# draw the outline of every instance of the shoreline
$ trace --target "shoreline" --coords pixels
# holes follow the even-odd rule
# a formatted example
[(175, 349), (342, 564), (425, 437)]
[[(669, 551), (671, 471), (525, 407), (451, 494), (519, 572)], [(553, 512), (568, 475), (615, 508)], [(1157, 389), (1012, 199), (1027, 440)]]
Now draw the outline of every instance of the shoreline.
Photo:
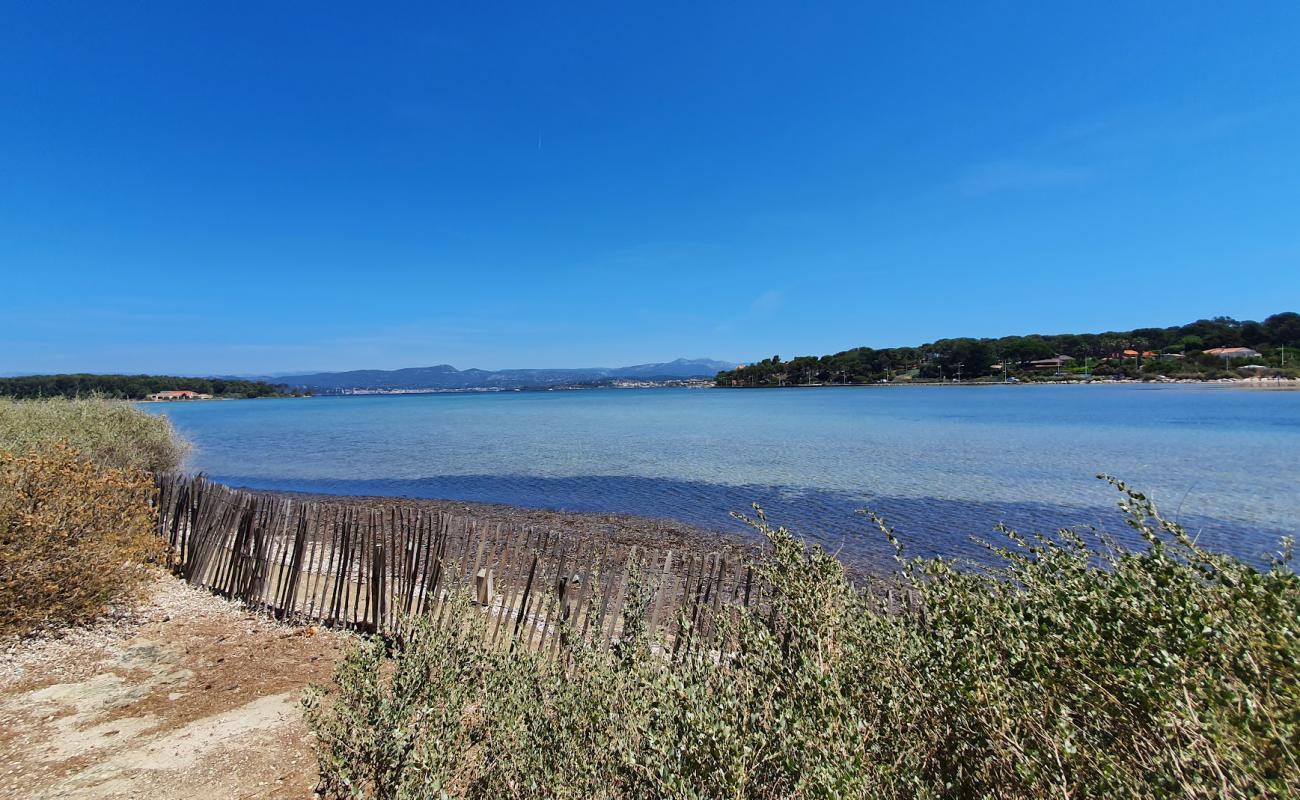
[(635, 545), (651, 549), (671, 549), (675, 552), (707, 553), (720, 551), (729, 554), (756, 555), (765, 544), (756, 532), (729, 531), (702, 527), (672, 519), (611, 512), (582, 512), (460, 500), (378, 495), (350, 495), (262, 489), (230, 485), (233, 489), (254, 494), (286, 498), (329, 506), (350, 505), (379, 510), (399, 507), (412, 508), (474, 518), (479, 524), (542, 528), (591, 541), (604, 541), (621, 546)]
[(1176, 380), (1094, 379), (1089, 380), (1079, 379), (1053, 380), (1020, 380), (1012, 382), (968, 380), (960, 382), (952, 381), (904, 381), (843, 384), (835, 383), (793, 384), (782, 386), (717, 386), (712, 388), (727, 390), (804, 389), (831, 388), (881, 388), (995, 387), (1072, 386), (1110, 386), (1189, 387), (1235, 389), (1300, 390), (1300, 378), (1263, 379)]
[[(396, 390), (373, 389), (343, 392), (332, 392), (281, 398), (213, 398), (226, 400), (297, 399), (323, 399), (366, 397), (398, 397), (440, 395), (530, 394), (556, 392), (619, 391), (631, 389), (662, 390), (726, 390), (848, 388), (867, 389), (946, 387), (964, 387), (1099, 386), (1194, 387), (1201, 388), (1300, 391), (1300, 378), (1264, 379), (1247, 378), (1239, 379), (1196, 380), (1186, 379), (1164, 380), (1112, 379), (1094, 378), (1087, 380), (1082, 379), (997, 381), (903, 381), (841, 384), (836, 383), (792, 384), (781, 386), (724, 386), (712, 385), (690, 386), (667, 385), (623, 386), (564, 386), (506, 389), (495, 388)], [(157, 404), (177, 403), (178, 401), (139, 401), (130, 402)], [(181, 404), (210, 401), (180, 401)]]
[[(705, 527), (666, 517), (656, 517), (616, 512), (587, 512), (462, 500), (380, 495), (353, 495), (253, 488), (224, 483), (236, 491), (331, 506), (357, 506), (376, 510), (396, 508), (416, 509), (472, 518), (480, 524), (544, 529), (580, 539), (586, 543), (605, 543), (620, 547), (635, 545), (649, 551), (672, 550), (674, 554), (700, 556), (721, 552), (729, 561), (734, 558), (755, 559), (768, 549), (767, 543), (757, 531), (749, 528), (729, 530)], [(809, 547), (820, 546), (836, 556), (850, 577), (861, 584), (891, 585), (897, 576), (889, 562), (876, 562), (867, 557), (832, 548), (795, 530), (795, 535)]]

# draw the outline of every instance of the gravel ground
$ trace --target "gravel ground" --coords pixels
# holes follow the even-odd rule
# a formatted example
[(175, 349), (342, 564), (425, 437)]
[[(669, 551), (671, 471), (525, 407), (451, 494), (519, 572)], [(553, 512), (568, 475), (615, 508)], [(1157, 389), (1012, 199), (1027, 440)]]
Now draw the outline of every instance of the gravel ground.
[(654, 549), (670, 548), (680, 552), (748, 551), (756, 552), (761, 543), (758, 534), (750, 536), (740, 532), (725, 532), (700, 528), (677, 520), (608, 513), (582, 513), (450, 500), (372, 496), (355, 496), (281, 492), (260, 492), (311, 502), (333, 505), (347, 505), (386, 509), (398, 506), (472, 517), (482, 524), (544, 528), (623, 545), (634, 544)]
[(281, 624), (161, 573), (143, 600), (133, 607), (116, 610), (95, 625), (4, 644), (0, 654), (0, 796), (42, 798), (68, 797), (199, 798), (311, 796), (318, 776), (309, 736), (297, 704), (302, 689), (310, 682), (327, 682), (347, 634)]

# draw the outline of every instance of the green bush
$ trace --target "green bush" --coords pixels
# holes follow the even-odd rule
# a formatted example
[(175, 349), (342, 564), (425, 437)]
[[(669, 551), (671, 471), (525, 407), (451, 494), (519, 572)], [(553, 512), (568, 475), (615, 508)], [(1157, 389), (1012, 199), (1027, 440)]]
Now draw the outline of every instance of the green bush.
[(67, 443), (96, 464), (109, 468), (155, 472), (173, 469), (180, 464), (188, 447), (177, 435), (166, 417), (145, 413), (124, 402), (104, 399), (59, 399), (17, 401), (0, 398), (0, 451), (20, 453), (46, 449), (59, 442)]
[[(723, 616), (727, 647), (672, 660), (636, 630), (613, 648), (568, 639), (561, 657), (483, 647), (479, 615), (462, 599), (449, 625), (438, 628), (416, 619), (396, 641), (363, 640), (341, 661), (332, 690), (314, 686), (304, 697), (327, 795), (360, 797), (531, 797), (868, 798), (1289, 797), (1300, 793), (1300, 583), (1289, 567), (1289, 550), (1266, 571), (1199, 547), (1145, 497), (1112, 480), (1123, 495), (1121, 507), (1146, 546), (1132, 551), (1082, 529), (1026, 537), (1004, 528), (989, 549), (992, 566), (961, 568), (947, 560), (903, 561), (898, 575), (919, 600), (901, 611), (851, 588), (839, 561), (758, 517), (750, 522), (771, 544), (757, 568), (776, 589), (775, 614)], [(633, 602), (625, 619), (638, 620), (644, 605)], [(881, 532), (898, 546), (892, 531), (873, 517)]]
[(225, 397), (256, 397), (279, 396), (295, 393), (286, 386), (258, 381), (231, 379), (144, 375), (57, 374), (53, 375), (30, 375), (0, 379), (0, 395), (21, 399), (100, 397), (142, 400), (148, 395), (167, 390), (185, 390)]

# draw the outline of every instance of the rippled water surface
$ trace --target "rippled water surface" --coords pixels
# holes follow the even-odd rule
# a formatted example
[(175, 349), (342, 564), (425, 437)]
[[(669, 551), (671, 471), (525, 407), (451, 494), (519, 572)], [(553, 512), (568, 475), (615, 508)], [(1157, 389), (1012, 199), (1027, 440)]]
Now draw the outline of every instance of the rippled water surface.
[(1241, 390), (1215, 387), (1039, 386), (1031, 387), (837, 387), (747, 391), (672, 389), (351, 397), (144, 405), (151, 412), (167, 414), (196, 447), (189, 467), (234, 485), (318, 492), (431, 497), (672, 517), (711, 527), (734, 526), (727, 513), (760, 501), (774, 518), (815, 539), (873, 561), (885, 552), (854, 510), (868, 506), (886, 514), (914, 554), (970, 554), (970, 535), (986, 535), (998, 520), (1027, 530), (1086, 524), (1122, 532), (1115, 492), (1093, 477), (1110, 472), (1143, 489), (1208, 542), (1258, 560), (1277, 549), (1278, 538), (1300, 528), (1300, 392)]

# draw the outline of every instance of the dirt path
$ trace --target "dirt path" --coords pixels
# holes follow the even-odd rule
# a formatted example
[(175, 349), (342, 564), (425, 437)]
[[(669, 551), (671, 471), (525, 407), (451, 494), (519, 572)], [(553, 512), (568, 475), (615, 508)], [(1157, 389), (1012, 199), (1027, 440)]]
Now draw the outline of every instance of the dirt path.
[(167, 576), (159, 576), (146, 601), (125, 616), (55, 639), (23, 642), (0, 654), (0, 797), (258, 798), (311, 796), (317, 775), (309, 737), (296, 702), (306, 683), (327, 681), (346, 635), (277, 624)]

